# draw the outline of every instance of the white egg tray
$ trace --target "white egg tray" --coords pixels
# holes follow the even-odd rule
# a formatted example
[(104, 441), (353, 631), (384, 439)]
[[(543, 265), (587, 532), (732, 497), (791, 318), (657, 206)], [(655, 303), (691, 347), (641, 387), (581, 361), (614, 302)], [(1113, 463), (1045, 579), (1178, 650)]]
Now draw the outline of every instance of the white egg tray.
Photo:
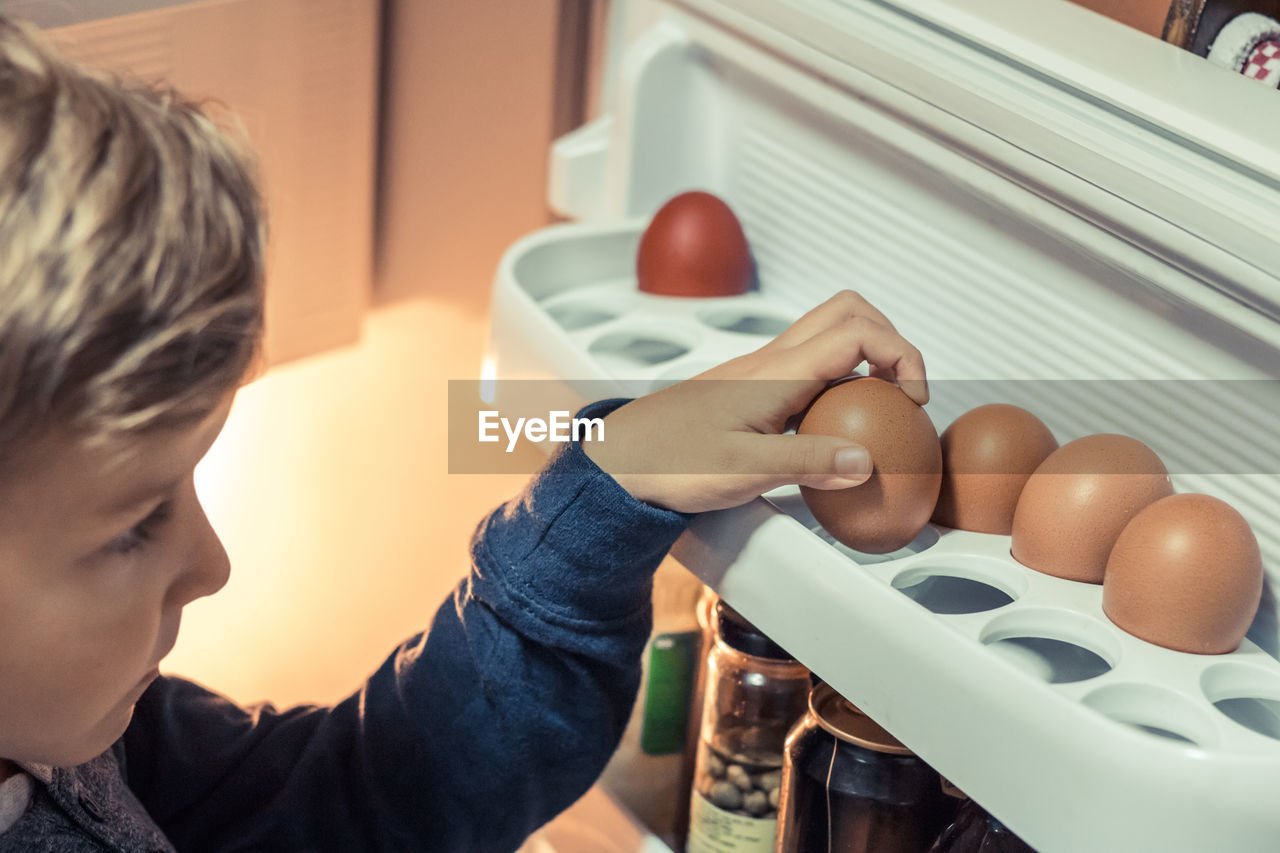
[(701, 299), (659, 296), (640, 292), (635, 284), (634, 259), (644, 222), (633, 220), (610, 225), (560, 225), (539, 231), (515, 244), (504, 257), (495, 284), (492, 348), (500, 379), (598, 380), (614, 387), (617, 393), (633, 397), (680, 380), (764, 345), (802, 313), (754, 292), (739, 296)]
[[(1114, 626), (1101, 611), (1101, 587), (1042, 575), (1012, 560), (1009, 538), (929, 527), (908, 547), (889, 555), (862, 555), (832, 541), (791, 487), (742, 507), (698, 516), (672, 554), (757, 625), (1043, 853), (1174, 851), (1276, 851), (1280, 838), (1280, 663), (1248, 641), (1230, 655), (1200, 656), (1169, 651), (1133, 637)], [(765, 294), (706, 300), (663, 298), (637, 293), (631, 268), (642, 222), (557, 226), (527, 237), (507, 251), (495, 281), (492, 349), (499, 379), (604, 380), (620, 394), (637, 395), (758, 347), (801, 311)]]

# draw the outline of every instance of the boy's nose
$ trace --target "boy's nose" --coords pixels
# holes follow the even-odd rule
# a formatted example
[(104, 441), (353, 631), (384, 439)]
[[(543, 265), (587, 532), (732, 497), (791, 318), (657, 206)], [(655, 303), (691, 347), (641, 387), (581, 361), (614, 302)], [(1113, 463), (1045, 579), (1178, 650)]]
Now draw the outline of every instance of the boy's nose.
[(193, 539), (183, 570), (169, 590), (167, 603), (172, 606), (181, 607), (196, 599), (216, 593), (228, 582), (230, 571), (230, 562), (226, 551), (197, 499), (191, 511), (197, 515), (193, 520)]

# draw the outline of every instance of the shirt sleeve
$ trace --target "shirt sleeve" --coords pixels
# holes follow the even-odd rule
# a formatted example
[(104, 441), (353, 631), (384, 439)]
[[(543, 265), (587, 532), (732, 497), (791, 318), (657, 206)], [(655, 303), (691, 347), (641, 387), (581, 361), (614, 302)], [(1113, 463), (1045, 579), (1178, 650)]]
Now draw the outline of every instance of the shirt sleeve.
[[(482, 520), (471, 542), (472, 570), (439, 609), (429, 629), (399, 645), (360, 689), (334, 707), (243, 708), (193, 682), (162, 677), (144, 696), (118, 749), (131, 787), (179, 850), (512, 851), (532, 831), (575, 801), (595, 781), (618, 742), (639, 686), (639, 660), (651, 626), (650, 596), (653, 571), (692, 517), (642, 504), (628, 494), (575, 444), (564, 445), (520, 495)], [(626, 401), (612, 400), (590, 405), (579, 416), (599, 418)]]

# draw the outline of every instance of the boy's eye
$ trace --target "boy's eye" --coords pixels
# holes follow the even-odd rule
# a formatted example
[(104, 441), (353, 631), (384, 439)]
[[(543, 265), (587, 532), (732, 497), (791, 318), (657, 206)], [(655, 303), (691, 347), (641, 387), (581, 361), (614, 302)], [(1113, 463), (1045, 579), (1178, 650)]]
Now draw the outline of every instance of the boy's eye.
[(172, 502), (167, 500), (162, 502), (144, 518), (123, 534), (110, 541), (103, 549), (108, 552), (115, 554), (126, 554), (131, 553), (143, 547), (154, 538), (157, 532), (170, 517), (172, 510)]

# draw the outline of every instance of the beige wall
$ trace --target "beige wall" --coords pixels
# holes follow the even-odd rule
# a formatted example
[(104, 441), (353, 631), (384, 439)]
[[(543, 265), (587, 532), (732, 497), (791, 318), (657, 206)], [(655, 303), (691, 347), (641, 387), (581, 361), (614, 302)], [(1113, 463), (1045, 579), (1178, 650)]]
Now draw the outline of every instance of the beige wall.
[(1161, 37), (1170, 5), (1170, 0), (1073, 0), (1073, 2), (1158, 38)]
[(203, 501), (232, 558), (232, 578), (223, 593), (188, 606), (180, 643), (161, 669), (195, 677), (245, 703), (265, 698), (280, 704), (337, 699), (358, 684), (398, 640), (423, 626), (467, 566), (469, 536), (484, 512), (521, 488), (527, 476), (449, 476), (445, 426), (447, 379), (478, 378), (487, 331), (490, 280), (502, 251), (511, 241), (545, 223), (545, 163), (550, 140), (556, 2), (391, 0), (389, 4), (378, 300), (357, 344), (279, 366), (241, 392), (224, 433), (202, 466), (198, 483)]
[(258, 158), (269, 222), (266, 356), (273, 365), (355, 341), (372, 288), (374, 174), (380, 0), (221, 0), (207, 3), (187, 3), (61, 27), (52, 33), (68, 52), (92, 65), (127, 73), (147, 81), (165, 80), (191, 98), (224, 104), (247, 131)]
[[(487, 312), (490, 279), (504, 248), (520, 235), (546, 224), (546, 160), (551, 137), (557, 4), (554, 0), (467, 0), (390, 0), (387, 11), (389, 72), (384, 99), (378, 283), (378, 298), (383, 301), (424, 294), (433, 301), (448, 301), (478, 315)], [(478, 341), (472, 351), (457, 353), (459, 370), (473, 370), (481, 349)]]

